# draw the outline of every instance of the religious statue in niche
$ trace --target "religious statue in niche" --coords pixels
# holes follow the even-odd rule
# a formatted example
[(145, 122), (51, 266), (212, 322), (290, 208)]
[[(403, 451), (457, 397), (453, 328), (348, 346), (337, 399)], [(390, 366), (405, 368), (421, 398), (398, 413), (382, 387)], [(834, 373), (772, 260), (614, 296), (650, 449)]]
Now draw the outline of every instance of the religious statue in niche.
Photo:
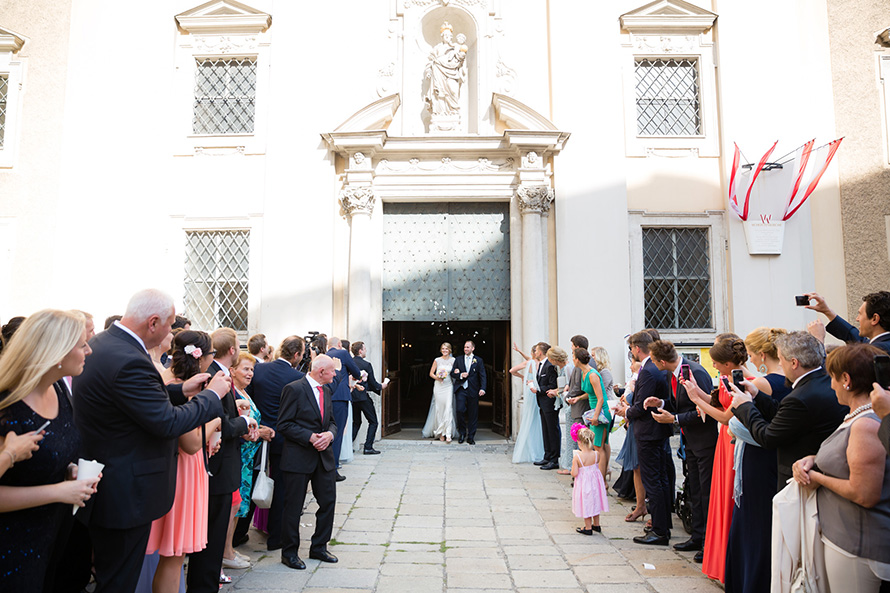
[(445, 21), (440, 28), (442, 41), (432, 48), (425, 71), (425, 78), (429, 80), (429, 87), (424, 99), (431, 114), (430, 132), (443, 132), (456, 131), (460, 126), (460, 94), (461, 86), (467, 79), (466, 55), (468, 50), (465, 35), (459, 33), (455, 38), (452, 25)]

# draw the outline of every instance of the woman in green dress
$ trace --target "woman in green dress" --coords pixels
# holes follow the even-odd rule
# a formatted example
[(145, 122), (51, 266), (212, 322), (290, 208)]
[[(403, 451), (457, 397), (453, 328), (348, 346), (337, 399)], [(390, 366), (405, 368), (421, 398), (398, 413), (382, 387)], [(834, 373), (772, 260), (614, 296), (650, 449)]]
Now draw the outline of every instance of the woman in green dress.
[[(608, 469), (608, 459), (605, 453), (605, 447), (608, 443), (609, 429), (611, 422), (611, 413), (606, 402), (602, 377), (589, 363), (591, 359), (590, 353), (585, 349), (576, 347), (573, 351), (573, 362), (575, 366), (581, 369), (582, 377), (582, 389), (588, 396), (591, 410), (593, 410), (593, 415), (590, 427), (594, 434), (594, 448), (598, 454), (598, 462), (599, 468), (604, 478)], [(605, 422), (600, 422), (601, 413), (606, 416)]]

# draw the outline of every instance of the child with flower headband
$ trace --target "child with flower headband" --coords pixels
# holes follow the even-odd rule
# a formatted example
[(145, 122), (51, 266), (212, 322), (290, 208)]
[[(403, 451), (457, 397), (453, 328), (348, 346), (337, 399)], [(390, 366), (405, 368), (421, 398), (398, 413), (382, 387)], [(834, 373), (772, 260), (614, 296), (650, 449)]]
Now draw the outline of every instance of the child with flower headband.
[(594, 531), (601, 532), (601, 528), (599, 524), (599, 515), (609, 510), (607, 495), (603, 476), (598, 467), (598, 454), (593, 448), (595, 436), (593, 432), (579, 423), (575, 423), (571, 430), (571, 436), (578, 444), (580, 450), (574, 451), (571, 473), (574, 479), (572, 503), (573, 513), (578, 517), (584, 519), (584, 527), (575, 528), (577, 532), (586, 535), (592, 535)]

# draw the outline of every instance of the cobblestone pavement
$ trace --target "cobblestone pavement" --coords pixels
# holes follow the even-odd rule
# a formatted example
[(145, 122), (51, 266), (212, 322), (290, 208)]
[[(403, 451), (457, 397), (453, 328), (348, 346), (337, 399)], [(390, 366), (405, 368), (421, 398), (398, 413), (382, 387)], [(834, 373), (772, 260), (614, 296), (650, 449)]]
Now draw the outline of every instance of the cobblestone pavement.
[[(630, 538), (642, 533), (642, 523), (624, 523), (633, 503), (618, 500), (610, 490), (610, 512), (601, 516), (603, 535), (585, 536), (574, 531), (582, 523), (571, 512), (571, 477), (511, 462), (512, 444), (481, 442), (474, 446), (434, 442), (385, 440), (374, 445), (384, 453), (374, 456), (358, 456), (340, 471), (348, 479), (338, 485), (334, 538), (329, 549), (339, 557), (339, 564), (324, 564), (308, 559), (308, 543), (313, 529), (315, 505), (312, 501), (305, 514), (300, 555), (307, 564), (307, 571), (291, 570), (280, 563), (280, 552), (266, 552), (264, 535), (251, 529), (249, 542), (238, 549), (252, 558), (252, 569), (225, 571), (234, 581), (221, 589), (226, 592), (243, 591), (326, 593), (344, 592), (409, 593), (533, 592), (688, 593), (723, 589), (703, 576), (689, 553), (635, 545)], [(675, 516), (673, 544), (688, 538)]]

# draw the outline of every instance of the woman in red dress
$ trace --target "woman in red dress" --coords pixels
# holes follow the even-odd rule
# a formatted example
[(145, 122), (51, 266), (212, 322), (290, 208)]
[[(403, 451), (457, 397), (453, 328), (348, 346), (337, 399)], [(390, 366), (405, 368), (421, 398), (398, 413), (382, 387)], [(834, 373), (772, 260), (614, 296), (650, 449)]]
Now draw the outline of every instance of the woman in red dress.
[(688, 394), (701, 411), (716, 419), (720, 423), (713, 468), (704, 546), (702, 571), (709, 577), (724, 582), (726, 553), (734, 503), (733, 499), (734, 471), (733, 467), (734, 449), (727, 426), (732, 414), (730, 407), (732, 395), (728, 393), (723, 382), (724, 377), (731, 381), (732, 370), (743, 369), (748, 357), (745, 342), (735, 334), (719, 337), (709, 352), (713, 364), (719, 375), (717, 399), (704, 393), (692, 382), (683, 382)]

